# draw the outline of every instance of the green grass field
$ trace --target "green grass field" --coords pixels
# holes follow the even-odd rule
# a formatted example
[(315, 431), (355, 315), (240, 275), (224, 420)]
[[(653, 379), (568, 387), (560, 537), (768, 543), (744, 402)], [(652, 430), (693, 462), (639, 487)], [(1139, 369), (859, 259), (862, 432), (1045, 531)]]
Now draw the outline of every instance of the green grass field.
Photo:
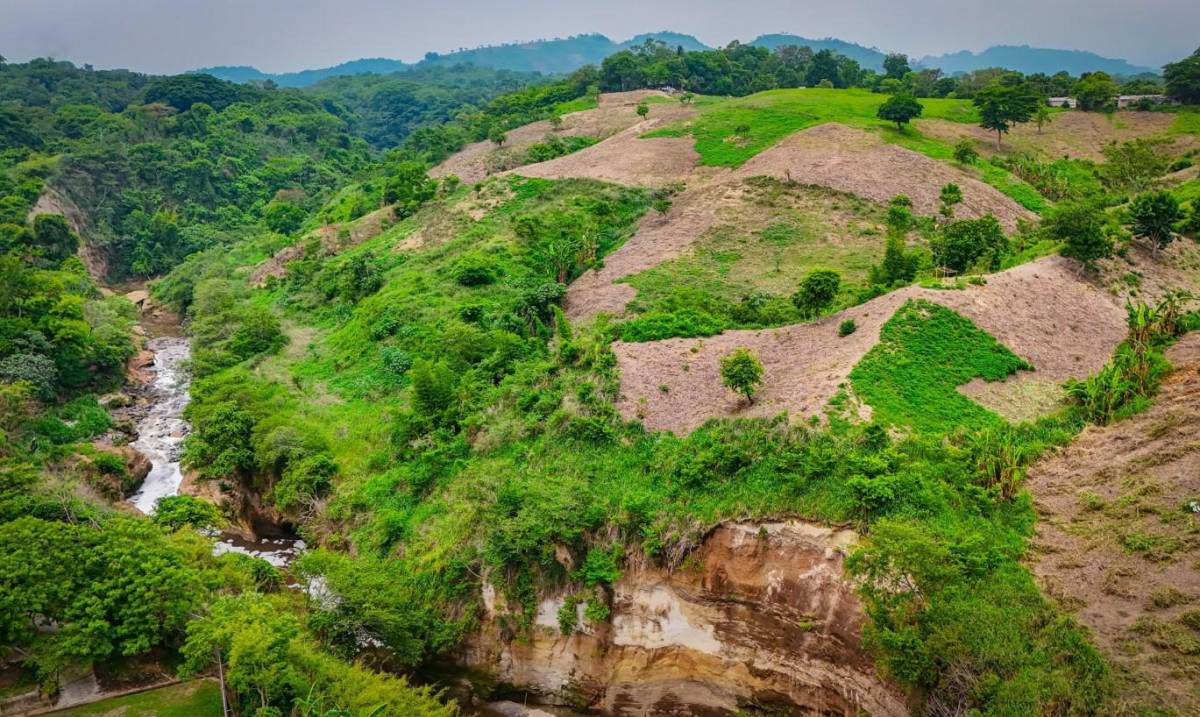
[(1003, 379), (1019, 370), (1032, 368), (990, 335), (976, 327), (971, 321), (948, 309), (926, 301), (909, 301), (882, 328), (880, 340), (852, 371), (850, 377), (854, 389), (874, 410), (874, 420), (884, 424), (911, 426), (924, 431), (949, 432), (958, 427), (979, 428), (1002, 423), (1000, 417), (958, 392), (956, 388), (977, 377), (990, 381)]
[(198, 680), (178, 684), (136, 694), (106, 700), (54, 713), (57, 717), (219, 717), (223, 713), (219, 687), (217, 683), (210, 680)]

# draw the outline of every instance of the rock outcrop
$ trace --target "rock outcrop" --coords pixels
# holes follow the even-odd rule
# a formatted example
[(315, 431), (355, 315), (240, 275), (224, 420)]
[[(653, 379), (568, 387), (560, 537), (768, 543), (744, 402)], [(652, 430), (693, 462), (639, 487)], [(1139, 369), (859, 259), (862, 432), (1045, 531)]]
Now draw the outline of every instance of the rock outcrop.
[(678, 570), (671, 572), (652, 566), (629, 570), (613, 588), (611, 620), (599, 626), (588, 622), (567, 637), (561, 634), (557, 617), (567, 595), (544, 596), (531, 635), (513, 639), (506, 628), (504, 601), (489, 584), (484, 586), (484, 618), (481, 630), (460, 652), (459, 659), (467, 667), (505, 685), (534, 694), (546, 704), (566, 705), (610, 715), (724, 715), (749, 706), (793, 714), (901, 716), (909, 714), (903, 693), (880, 678), (859, 639), (864, 617), (858, 598), (843, 574), (843, 562), (856, 533), (792, 521), (766, 524), (729, 523), (716, 528)]

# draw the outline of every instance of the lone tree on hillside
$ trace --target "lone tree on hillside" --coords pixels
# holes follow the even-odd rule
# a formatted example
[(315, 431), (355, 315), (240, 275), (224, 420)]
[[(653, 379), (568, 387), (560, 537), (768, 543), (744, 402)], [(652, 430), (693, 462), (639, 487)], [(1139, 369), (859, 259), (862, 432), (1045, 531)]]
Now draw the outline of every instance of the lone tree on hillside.
[(1063, 202), (1052, 209), (1043, 221), (1042, 228), (1047, 236), (1064, 244), (1060, 254), (1080, 261), (1088, 271), (1094, 270), (1096, 261), (1111, 256), (1113, 249), (1113, 242), (1109, 229), (1107, 217), (1101, 209), (1094, 204), (1082, 202), (1073, 203)]
[(488, 139), (498, 147), (501, 147), (507, 140), (507, 135), (500, 127), (494, 126), (489, 132)]
[(1200, 48), (1191, 55), (1174, 63), (1169, 63), (1163, 67), (1163, 76), (1167, 94), (1172, 98), (1184, 104), (1200, 104)]
[(1145, 193), (1135, 198), (1130, 209), (1131, 222), (1130, 227), (1134, 234), (1148, 239), (1152, 242), (1156, 254), (1160, 249), (1169, 245), (1174, 238), (1174, 226), (1184, 217), (1183, 212), (1174, 196), (1168, 192), (1159, 190)]
[(1029, 121), (1037, 109), (1038, 97), (1019, 76), (1009, 74), (977, 92), (973, 103), (979, 108), (981, 121), (979, 126), (997, 132), (997, 150), (1001, 149), (1002, 137), (1013, 125)]
[(886, 121), (895, 122), (899, 131), (903, 132), (903, 126), (913, 119), (920, 116), (924, 107), (910, 94), (898, 94), (892, 96), (880, 106), (877, 112), (877, 117)]
[(754, 400), (754, 395), (762, 382), (763, 370), (762, 364), (754, 352), (747, 348), (739, 347), (722, 358), (720, 362), (720, 371), (724, 385), (744, 396), (748, 403), (752, 404)]
[(649, 106), (644, 102), (639, 102), (636, 107), (636, 112), (638, 116), (644, 119), (649, 113)]
[(792, 297), (792, 302), (805, 318), (810, 318), (817, 315), (824, 309), (830, 305), (840, 290), (840, 276), (836, 271), (828, 270), (816, 270), (808, 274), (802, 281), (798, 290)]

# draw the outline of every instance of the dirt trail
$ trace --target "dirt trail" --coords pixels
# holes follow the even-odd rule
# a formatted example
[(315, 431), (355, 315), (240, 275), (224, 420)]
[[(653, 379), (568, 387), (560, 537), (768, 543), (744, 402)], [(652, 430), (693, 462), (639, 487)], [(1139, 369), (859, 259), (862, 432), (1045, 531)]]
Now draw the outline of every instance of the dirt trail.
[[(508, 131), (504, 148), (498, 148), (491, 142), (486, 140), (468, 145), (431, 170), (429, 176), (440, 177), (452, 174), (457, 176), (466, 184), (476, 183), (490, 174), (493, 161), (500, 152), (518, 152), (542, 140), (551, 132), (565, 136), (581, 136), (607, 138), (642, 122), (635, 110), (638, 103), (650, 97), (669, 98), (666, 93), (653, 90), (601, 94), (596, 108), (563, 115), (561, 128), (555, 131), (549, 121), (536, 122)], [(649, 103), (649, 121), (656, 123), (677, 120), (694, 114), (694, 110), (674, 101), (668, 103)]]
[(1040, 516), (1034, 548), (1034, 571), (1046, 589), (1092, 631), (1097, 644), (1113, 664), (1122, 691), (1115, 714), (1146, 714), (1149, 708), (1172, 708), (1174, 714), (1200, 714), (1200, 621), (1190, 627), (1180, 619), (1200, 607), (1200, 539), (1197, 532), (1200, 503), (1200, 334), (1190, 334), (1166, 353), (1176, 370), (1167, 378), (1151, 409), (1107, 427), (1088, 427), (1074, 443), (1031, 469), (1027, 483)]
[[(1005, 382), (1019, 388), (1028, 381), (1060, 383), (1068, 377), (1084, 377), (1104, 364), (1125, 334), (1125, 314), (1108, 295), (1083, 280), (1074, 262), (1060, 257), (1050, 257), (988, 277), (986, 285), (957, 290), (936, 290), (908, 287), (811, 323), (764, 330), (732, 331), (708, 338), (667, 340), (641, 343), (615, 343), (613, 347), (621, 377), (618, 408), (625, 417), (641, 419), (649, 430), (691, 431), (710, 418), (722, 416), (771, 416), (785, 411), (798, 417), (817, 416), (846, 381), (854, 365), (878, 342), (880, 328), (908, 298), (922, 298), (961, 312), (1036, 367)], [(721, 384), (719, 358), (742, 345), (757, 352), (764, 366), (764, 383), (755, 404), (748, 406)], [(848, 337), (838, 337), (838, 326), (844, 319), (854, 319), (859, 329)]]

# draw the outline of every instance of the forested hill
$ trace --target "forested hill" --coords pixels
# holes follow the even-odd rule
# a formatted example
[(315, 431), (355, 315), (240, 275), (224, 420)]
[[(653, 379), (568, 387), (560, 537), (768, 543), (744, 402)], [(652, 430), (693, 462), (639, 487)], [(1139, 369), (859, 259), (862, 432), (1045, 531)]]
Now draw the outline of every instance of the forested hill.
[(623, 42), (617, 42), (601, 34), (587, 34), (555, 39), (487, 46), (444, 53), (428, 52), (422, 61), (412, 64), (393, 59), (375, 58), (354, 60), (331, 67), (276, 74), (265, 73), (250, 66), (222, 66), (199, 69), (194, 72), (208, 74), (233, 82), (272, 81), (280, 87), (307, 87), (329, 77), (366, 74), (386, 74), (414, 68), (449, 66), (466, 63), (488, 68), (547, 74), (565, 74), (589, 64), (598, 64), (607, 57), (620, 51), (644, 44), (648, 40), (656, 40), (688, 51), (710, 49), (691, 35), (665, 31), (640, 34)]
[(883, 62), (886, 57), (885, 51), (834, 38), (814, 39), (783, 33), (785, 34), (765, 34), (754, 39), (748, 44), (773, 50), (785, 46), (807, 46), (816, 51), (827, 49), (853, 59), (865, 68), (879, 72), (883, 71)]
[[(356, 177), (379, 171), (380, 161), (371, 148), (394, 147), (420, 126), (442, 123), (501, 94), (521, 89), (537, 79), (530, 75), (468, 67), (430, 68), (402, 77), (341, 78), (310, 91), (266, 89), (226, 82), (206, 75), (151, 76), (125, 71), (95, 71), (52, 60), (35, 60), (29, 63), (0, 65), (0, 211), (0, 243), (13, 243), (39, 197), (51, 204), (45, 208), (68, 215), (86, 243), (92, 272), (111, 280), (165, 273), (193, 251), (232, 241), (267, 215), (286, 230), (292, 215), (320, 206), (327, 195)], [(474, 135), (443, 139), (451, 150)]]
[(999, 67), (1028, 74), (1037, 73), (1053, 74), (1064, 70), (1073, 75), (1099, 71), (1126, 77), (1147, 73), (1158, 73), (1157, 69), (1132, 64), (1123, 59), (1109, 58), (1088, 51), (1039, 48), (1024, 46), (1001, 45), (990, 47), (978, 53), (965, 50), (938, 56), (926, 56), (917, 63), (920, 67), (937, 68), (948, 74), (968, 72), (986, 68)]
[[(266, 73), (250, 66), (223, 66), (204, 68), (195, 71), (233, 82), (272, 82), (281, 87), (308, 87), (331, 77), (366, 75), (383, 75), (402, 71), (468, 63), (485, 68), (556, 75), (567, 74), (589, 64), (596, 64), (621, 51), (641, 47), (649, 40), (664, 43), (672, 49), (681, 47), (688, 52), (711, 49), (692, 35), (668, 31), (641, 34), (619, 43), (601, 34), (583, 34), (569, 37), (464, 49), (442, 54), (430, 52), (419, 63), (409, 64), (399, 60), (383, 58), (358, 59), (330, 67), (275, 74)], [(938, 68), (948, 75), (988, 68), (999, 67), (1028, 74), (1067, 72), (1073, 75), (1097, 71), (1128, 77), (1158, 70), (1132, 64), (1126, 60), (1104, 57), (1093, 52), (1005, 45), (992, 47), (976, 54), (968, 50), (937, 56), (925, 56), (915, 65), (924, 68)], [(784, 33), (763, 34), (744, 44), (773, 50), (787, 46), (808, 46), (814, 51), (829, 50), (854, 60), (866, 69), (881, 72), (888, 51), (830, 37), (819, 39)]]

